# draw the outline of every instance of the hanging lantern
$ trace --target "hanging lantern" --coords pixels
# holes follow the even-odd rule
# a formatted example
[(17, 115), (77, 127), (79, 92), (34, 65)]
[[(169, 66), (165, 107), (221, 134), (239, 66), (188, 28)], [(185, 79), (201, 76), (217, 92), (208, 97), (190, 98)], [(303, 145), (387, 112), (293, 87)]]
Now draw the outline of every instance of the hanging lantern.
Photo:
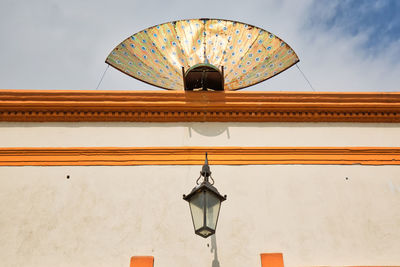
[[(189, 206), (191, 213), (194, 229), (196, 234), (206, 238), (211, 235), (215, 233), (221, 204), (222, 201), (226, 200), (226, 195), (222, 196), (214, 186), (213, 187), (214, 181), (211, 176), (211, 172), (208, 163), (207, 152), (205, 162), (200, 173), (200, 176), (196, 182), (198, 184), (193, 189), (188, 195), (183, 195), (183, 199), (189, 202)], [(204, 180), (199, 185), (198, 181), (202, 176)], [(213, 181), (210, 184), (210, 178)]]

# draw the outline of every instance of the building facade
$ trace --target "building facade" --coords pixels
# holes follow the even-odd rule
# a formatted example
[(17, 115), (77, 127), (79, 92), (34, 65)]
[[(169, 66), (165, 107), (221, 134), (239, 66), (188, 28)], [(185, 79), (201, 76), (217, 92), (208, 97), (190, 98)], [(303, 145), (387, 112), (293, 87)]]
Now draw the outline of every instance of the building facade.
[[(355, 265), (398, 265), (400, 261), (400, 126), (400, 93), (298, 93), (234, 92), (197, 92), (65, 91), (0, 90), (0, 258), (3, 266), (129, 266), (131, 256), (154, 256), (156, 267), (205, 267), (261, 266), (260, 253), (283, 253), (286, 266)], [(181, 196), (193, 188), (204, 160), (207, 151), (215, 186), (229, 198), (222, 204), (216, 234), (206, 239), (194, 234), (189, 208)]]

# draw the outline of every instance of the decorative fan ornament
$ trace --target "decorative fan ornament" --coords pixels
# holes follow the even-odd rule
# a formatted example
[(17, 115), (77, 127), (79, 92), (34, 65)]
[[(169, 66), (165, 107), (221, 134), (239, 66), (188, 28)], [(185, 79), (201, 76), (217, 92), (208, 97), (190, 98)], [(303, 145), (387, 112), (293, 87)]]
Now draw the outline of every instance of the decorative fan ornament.
[(260, 28), (239, 22), (217, 19), (190, 19), (170, 22), (151, 27), (135, 34), (126, 39), (113, 49), (106, 59), (106, 63), (134, 78), (158, 87), (171, 90), (238, 90), (266, 80), (295, 65), (299, 60), (295, 52), (282, 40), (273, 34)]

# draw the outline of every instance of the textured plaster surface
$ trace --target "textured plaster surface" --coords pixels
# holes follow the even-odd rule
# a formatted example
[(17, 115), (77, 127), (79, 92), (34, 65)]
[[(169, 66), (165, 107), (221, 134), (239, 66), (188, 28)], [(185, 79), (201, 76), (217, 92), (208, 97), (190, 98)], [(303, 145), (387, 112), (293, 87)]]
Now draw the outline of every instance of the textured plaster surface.
[(0, 147), (67, 147), (120, 146), (124, 147), (135, 146), (145, 147), (160, 146), (270, 146), (274, 147), (287, 146), (387, 146), (400, 147), (400, 129), (399, 124), (349, 123), (222, 123), (6, 123), (2, 122), (0, 126)]
[(218, 190), (229, 197), (222, 205), (216, 238), (203, 239), (194, 234), (187, 204), (182, 198), (182, 194), (191, 191), (201, 166), (76, 167), (0, 167), (0, 252), (1, 266), (128, 266), (130, 257), (134, 255), (155, 255), (155, 267), (227, 267), (260, 266), (259, 254), (263, 252), (284, 252), (285, 266), (338, 265), (399, 265), (400, 259), (400, 167), (393, 166), (211, 166)]
[[(229, 197), (222, 206), (216, 237), (204, 239), (194, 234), (188, 206), (181, 196), (192, 189), (199, 174), (200, 166), (30, 167), (0, 167), (0, 266), (129, 266), (130, 257), (136, 255), (155, 255), (155, 267), (227, 267), (260, 266), (260, 252), (283, 252), (286, 266), (339, 265), (400, 265), (400, 166), (338, 166), (311, 165), (225, 166), (211, 166), (217, 188)], [(260, 123), (36, 123), (0, 123), (0, 147), (163, 146), (386, 146), (400, 146), (398, 124)]]

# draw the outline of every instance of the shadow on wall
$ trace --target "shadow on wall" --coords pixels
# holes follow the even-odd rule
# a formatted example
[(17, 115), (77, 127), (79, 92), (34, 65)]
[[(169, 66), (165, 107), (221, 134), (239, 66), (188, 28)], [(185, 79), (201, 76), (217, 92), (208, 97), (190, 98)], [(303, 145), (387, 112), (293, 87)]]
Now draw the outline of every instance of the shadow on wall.
[[(261, 267), (284, 267), (283, 258), (283, 257), (282, 253), (262, 253), (261, 256)], [(130, 267), (154, 267), (154, 257), (152, 256), (133, 256), (130, 263)], [(214, 258), (212, 262), (212, 266), (210, 267), (220, 267), (220, 264), (218, 260), (217, 250), (216, 239), (215, 235), (211, 235), (211, 253), (214, 253)]]
[(189, 133), (189, 137), (192, 137), (192, 130), (199, 134), (199, 135), (211, 137), (218, 136), (226, 132), (226, 136), (229, 140), (230, 138), (230, 134), (229, 129), (226, 124), (223, 124), (216, 123), (212, 124), (192, 124), (192, 125), (188, 127)]
[(211, 236), (211, 253), (214, 253), (214, 256), (211, 267), (220, 267), (220, 264), (218, 259), (217, 248), (216, 240), (216, 236), (215, 234)]

